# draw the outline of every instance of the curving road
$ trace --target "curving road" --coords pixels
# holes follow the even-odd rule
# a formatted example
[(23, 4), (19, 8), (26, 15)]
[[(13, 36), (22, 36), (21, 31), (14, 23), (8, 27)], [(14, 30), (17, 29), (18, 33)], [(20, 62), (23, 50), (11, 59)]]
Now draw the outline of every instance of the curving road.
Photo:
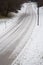
[[(11, 65), (12, 63), (18, 56), (25, 46), (27, 42), (28, 42), (30, 38), (34, 27), (36, 22), (36, 14), (34, 10), (33, 11), (32, 3), (28, 3), (28, 4), (25, 4), (24, 12), (23, 10), (23, 6), (20, 12), (19, 10), (19, 13), (10, 19), (0, 19), (0, 32), (1, 30), (0, 35), (0, 65)], [(28, 7), (26, 6), (28, 5)], [(4, 24), (4, 22), (5, 22), (5, 23)]]

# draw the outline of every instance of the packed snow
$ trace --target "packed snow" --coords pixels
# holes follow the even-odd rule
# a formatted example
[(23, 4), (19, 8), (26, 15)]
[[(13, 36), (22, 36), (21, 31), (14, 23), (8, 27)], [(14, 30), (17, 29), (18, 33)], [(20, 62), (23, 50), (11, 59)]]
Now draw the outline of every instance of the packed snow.
[(39, 11), (40, 15), (38, 16), (40, 17), (39, 20), (40, 18), (39, 25), (38, 27), (37, 22), (37, 7), (35, 6), (37, 6), (35, 2), (35, 4), (33, 3), (27, 3), (23, 4), (23, 5), (20, 12), (19, 10), (18, 13), (19, 14), (11, 13), (10, 14), (14, 15), (10, 18), (0, 19), (0, 65), (43, 65), (43, 7), (41, 7)]

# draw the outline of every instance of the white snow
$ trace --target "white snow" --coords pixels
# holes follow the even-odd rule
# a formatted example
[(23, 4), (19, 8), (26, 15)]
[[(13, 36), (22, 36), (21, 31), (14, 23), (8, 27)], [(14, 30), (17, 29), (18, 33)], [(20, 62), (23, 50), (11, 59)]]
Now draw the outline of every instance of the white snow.
[(9, 19), (8, 18), (4, 19), (0, 19), (0, 65), (43, 65), (43, 7), (40, 8), (40, 17), (39, 26), (37, 26), (37, 9), (36, 4), (32, 3), (25, 3), (21, 9), (21, 12), (20, 10), (18, 14), (12, 13), (10, 14), (13, 14), (13, 17)]
[(36, 23), (36, 25), (34, 29), (30, 39), (27, 43), (23, 50), (12, 64), (13, 65), (43, 65), (43, 7), (41, 7), (40, 10), (40, 18), (38, 19), (40, 19), (39, 23), (40, 23), (38, 27)]

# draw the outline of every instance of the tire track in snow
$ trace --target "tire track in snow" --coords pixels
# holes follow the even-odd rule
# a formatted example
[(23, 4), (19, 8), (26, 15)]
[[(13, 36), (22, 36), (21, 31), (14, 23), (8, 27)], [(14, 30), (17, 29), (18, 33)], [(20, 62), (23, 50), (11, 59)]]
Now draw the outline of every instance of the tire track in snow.
[[(30, 15), (30, 17), (26, 15), (26, 16), (23, 16), (21, 20), (21, 16), (20, 19), (18, 20), (19, 21), (19, 23), (21, 22), (21, 24), (20, 25), (18, 24), (17, 28), (15, 27), (12, 31), (9, 32), (7, 35), (5, 35), (5, 37), (1, 38), (1, 44), (0, 45), (2, 46), (3, 45), (3, 47), (1, 47), (1, 49), (0, 49), (0, 57), (1, 59), (0, 59), (1, 61), (4, 62), (4, 65), (11, 65), (11, 63), (15, 60), (18, 55), (24, 47), (26, 43), (29, 40), (32, 30), (36, 21), (35, 20), (33, 21), (34, 18), (35, 16), (35, 14), (34, 15), (32, 14)], [(4, 57), (6, 58), (4, 59)], [(3, 65), (3, 62), (2, 65)], [(22, 20), (22, 19), (24, 19)], [(15, 31), (15, 30), (17, 30)], [(10, 34), (10, 33), (12, 33)], [(17, 36), (19, 36), (17, 37)], [(21, 44), (23, 44), (21, 45)], [(4, 61), (4, 60), (6, 60)], [(5, 62), (5, 61), (7, 61)], [(15, 28), (16, 28), (16, 29)], [(3, 40), (4, 39), (4, 40)], [(9, 41), (8, 40), (9, 40)], [(13, 58), (14, 57), (14, 58)], [(3, 60), (3, 61), (2, 60)]]

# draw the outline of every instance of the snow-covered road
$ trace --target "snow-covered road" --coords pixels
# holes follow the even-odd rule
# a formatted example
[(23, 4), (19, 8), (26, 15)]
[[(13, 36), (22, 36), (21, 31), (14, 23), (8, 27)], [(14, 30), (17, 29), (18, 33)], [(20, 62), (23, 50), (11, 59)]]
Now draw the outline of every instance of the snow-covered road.
[[(38, 26), (36, 25), (34, 29), (30, 39), (27, 43), (23, 50), (16, 59), (17, 60), (13, 61), (12, 65), (43, 65), (43, 7), (41, 7), (40, 10), (40, 17), (39, 15), (40, 19), (39, 17), (40, 21), (39, 20), (40, 25)], [(29, 43), (30, 43), (30, 44), (29, 45)]]
[[(33, 5), (34, 7), (34, 4), (33, 3), (30, 3), (26, 4), (25, 5), (25, 9), (23, 6), (20, 12), (19, 10), (19, 13), (12, 18), (10, 19), (0, 19), (0, 65), (32, 65), (33, 62), (33, 65), (40, 65), (37, 63), (41, 62), (39, 60), (40, 56), (39, 58), (40, 52), (39, 54), (40, 48), (38, 47), (43, 46), (37, 42), (37, 39), (38, 39), (40, 38), (36, 38), (38, 37), (36, 36), (39, 35), (40, 35), (40, 36), (38, 36), (39, 37), (42, 36), (40, 34), (42, 32), (40, 30), (43, 28), (41, 26), (43, 25), (41, 24), (40, 28), (39, 26), (38, 28), (36, 24), (37, 20), (37, 15), (35, 10), (37, 9), (34, 9)], [(41, 50), (42, 51), (43, 53), (43, 50)], [(28, 7), (26, 6), (28, 5)], [(40, 13), (42, 13), (41, 11)], [(41, 61), (42, 63), (42, 60)]]

